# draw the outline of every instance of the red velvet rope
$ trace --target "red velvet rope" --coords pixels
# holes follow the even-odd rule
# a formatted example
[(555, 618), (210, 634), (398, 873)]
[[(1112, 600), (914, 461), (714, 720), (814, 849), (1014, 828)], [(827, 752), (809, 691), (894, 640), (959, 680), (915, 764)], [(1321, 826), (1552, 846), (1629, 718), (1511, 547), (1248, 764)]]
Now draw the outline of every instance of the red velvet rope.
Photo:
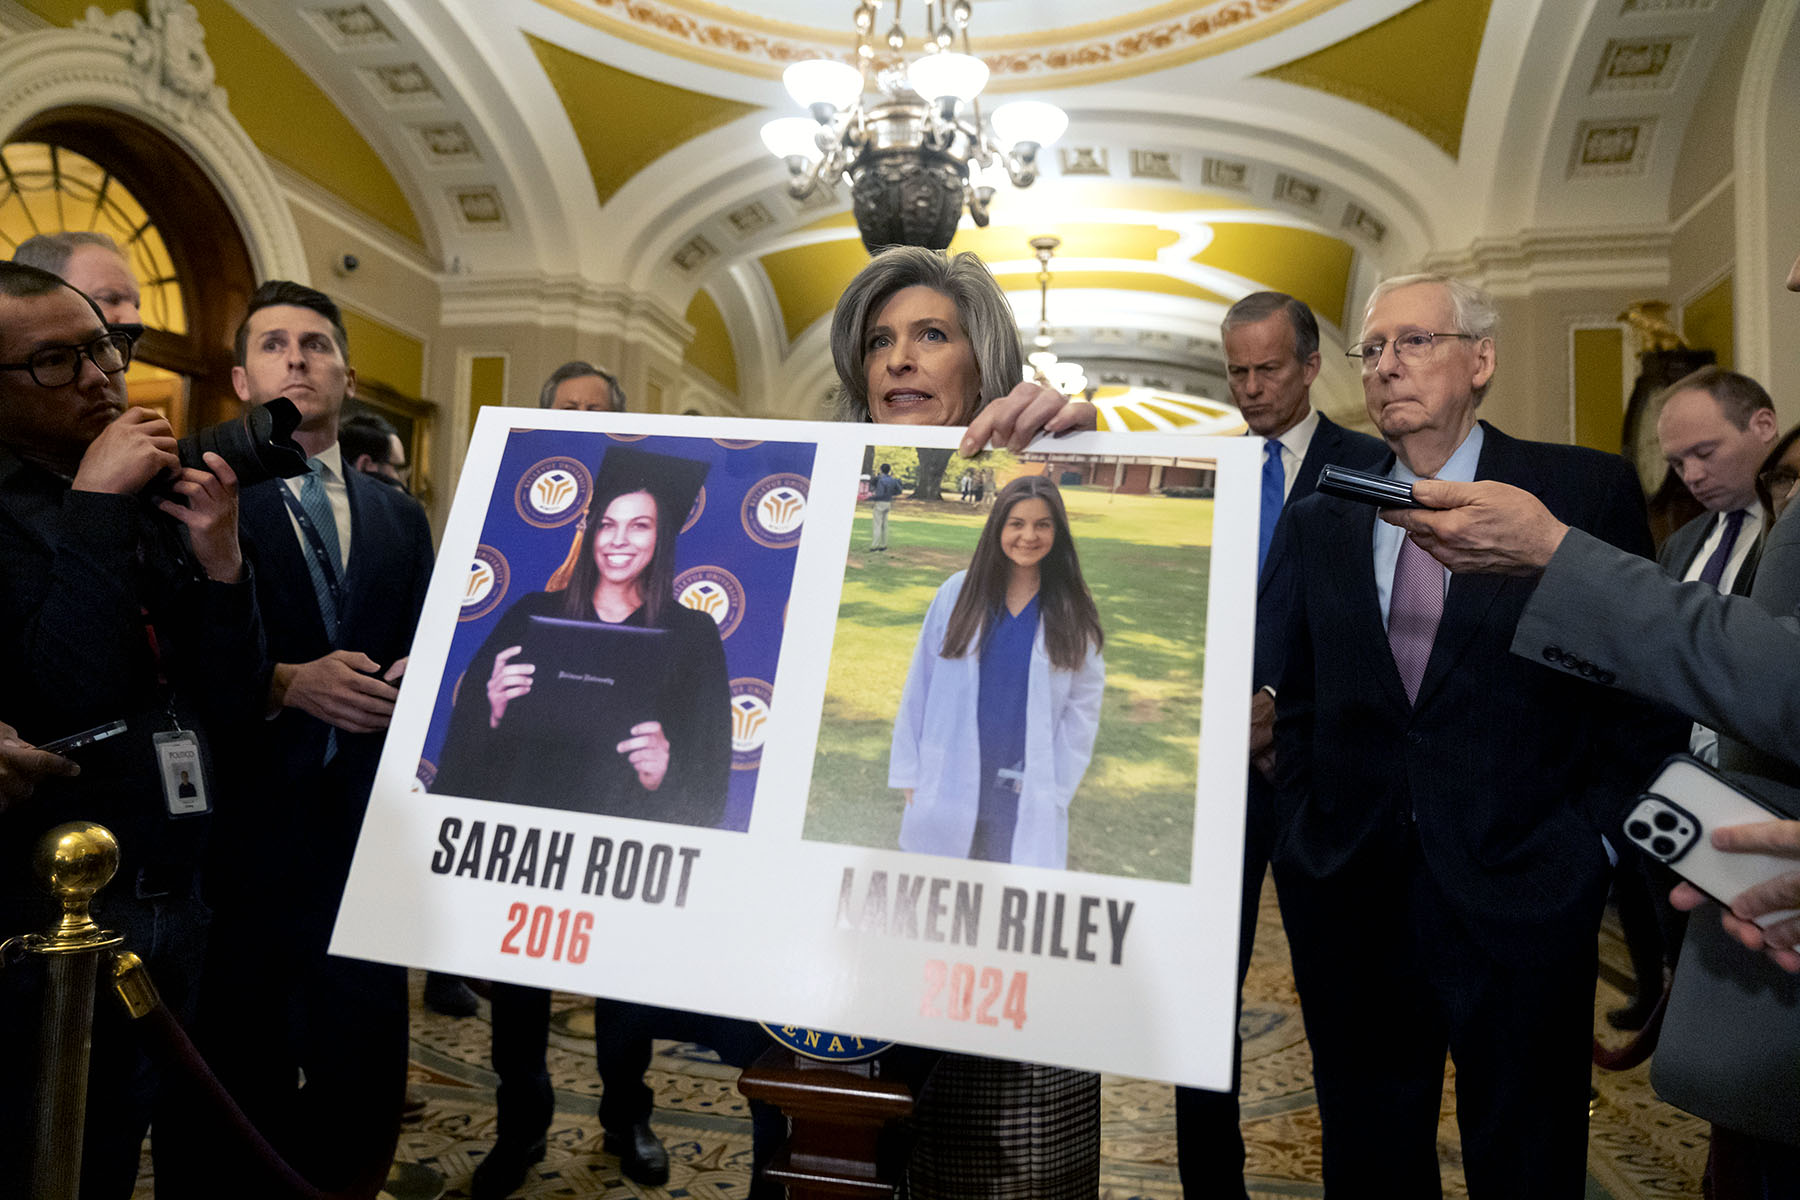
[(166, 1069), (178, 1072), (202, 1096), (212, 1115), (263, 1167), (267, 1180), (259, 1186), (259, 1194), (274, 1200), (366, 1200), (375, 1193), (325, 1192), (313, 1186), (293, 1169), (266, 1139), (221, 1084), (181, 1026), (165, 1006), (160, 1004), (133, 1024), (142, 1037), (145, 1051)]

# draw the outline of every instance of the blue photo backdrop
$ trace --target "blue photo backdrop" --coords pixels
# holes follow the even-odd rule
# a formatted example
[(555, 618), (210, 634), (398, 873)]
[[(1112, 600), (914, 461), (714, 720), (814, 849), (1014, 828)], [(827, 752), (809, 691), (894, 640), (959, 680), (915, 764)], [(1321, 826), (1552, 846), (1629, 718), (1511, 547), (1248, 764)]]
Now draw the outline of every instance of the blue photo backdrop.
[(733, 769), (724, 829), (747, 829), (773, 689), (815, 449), (811, 443), (731, 442), (708, 438), (631, 436), (551, 430), (515, 430), (509, 435), (466, 586), (458, 622), (418, 770), (418, 777), (429, 790), (450, 721), (452, 702), (464, 671), (512, 599), (546, 588), (571, 556), (581, 531), (595, 476), (607, 447), (622, 444), (710, 464), (704, 484), (676, 543), (676, 594), (682, 603), (712, 616), (719, 625), (731, 681)]

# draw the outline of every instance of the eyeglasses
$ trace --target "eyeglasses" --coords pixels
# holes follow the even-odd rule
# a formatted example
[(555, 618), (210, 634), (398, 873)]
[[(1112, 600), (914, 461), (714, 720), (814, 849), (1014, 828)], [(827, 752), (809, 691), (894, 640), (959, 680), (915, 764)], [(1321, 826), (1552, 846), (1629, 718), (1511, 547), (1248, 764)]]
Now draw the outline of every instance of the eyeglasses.
[[(1473, 335), (1463, 333), (1411, 331), (1399, 335), (1392, 340), (1396, 358), (1405, 364), (1416, 365), (1428, 360), (1437, 338), (1467, 338), (1473, 340)], [(1372, 371), (1377, 367), (1388, 344), (1384, 338), (1362, 342), (1346, 350), (1346, 356), (1360, 360), (1364, 371)]]
[(0, 364), (0, 370), (27, 371), (39, 386), (50, 388), (66, 386), (77, 378), (81, 369), (81, 361), (84, 356), (104, 373), (110, 375), (125, 369), (129, 365), (135, 340), (131, 334), (123, 332), (109, 332), (84, 345), (59, 345), (43, 347), (33, 352), (24, 362)]
[(1758, 476), (1758, 480), (1766, 491), (1773, 497), (1784, 497), (1800, 479), (1800, 472), (1792, 467), (1781, 466), (1762, 473)]

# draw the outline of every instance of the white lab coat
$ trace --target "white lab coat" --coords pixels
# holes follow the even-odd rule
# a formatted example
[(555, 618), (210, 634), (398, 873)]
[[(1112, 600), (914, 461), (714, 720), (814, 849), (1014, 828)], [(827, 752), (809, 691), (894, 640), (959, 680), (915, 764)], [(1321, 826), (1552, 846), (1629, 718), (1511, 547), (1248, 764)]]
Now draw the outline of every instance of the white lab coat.
[[(903, 850), (966, 858), (977, 820), (980, 788), (980, 749), (977, 712), (980, 680), (979, 646), (972, 646), (962, 658), (948, 659), (940, 655), (945, 630), (967, 572), (957, 572), (941, 586), (927, 613), (905, 684), (891, 744), (888, 786), (914, 789), (913, 803), (904, 811), (899, 843)], [(1016, 864), (1064, 868), (1067, 860), (1067, 809), (1089, 764), (1096, 736), (1104, 684), (1104, 663), (1098, 651), (1091, 651), (1075, 672), (1054, 668), (1048, 655), (1041, 620), (1033, 641), (1027, 685), (1025, 767), (1010, 861)]]

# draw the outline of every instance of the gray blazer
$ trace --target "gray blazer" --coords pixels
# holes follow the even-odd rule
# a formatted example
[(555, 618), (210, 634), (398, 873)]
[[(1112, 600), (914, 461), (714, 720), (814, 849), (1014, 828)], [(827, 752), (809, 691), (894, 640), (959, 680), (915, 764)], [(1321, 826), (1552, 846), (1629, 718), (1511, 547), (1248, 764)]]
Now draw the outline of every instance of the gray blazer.
[(1752, 597), (1721, 596), (1703, 583), (1676, 583), (1657, 566), (1572, 529), (1548, 567), (1516, 627), (1511, 651), (1558, 669), (1593, 678), (1665, 704), (1716, 729), (1746, 746), (1721, 746), (1721, 765), (1800, 786), (1800, 518), (1790, 511), (1766, 533)]

